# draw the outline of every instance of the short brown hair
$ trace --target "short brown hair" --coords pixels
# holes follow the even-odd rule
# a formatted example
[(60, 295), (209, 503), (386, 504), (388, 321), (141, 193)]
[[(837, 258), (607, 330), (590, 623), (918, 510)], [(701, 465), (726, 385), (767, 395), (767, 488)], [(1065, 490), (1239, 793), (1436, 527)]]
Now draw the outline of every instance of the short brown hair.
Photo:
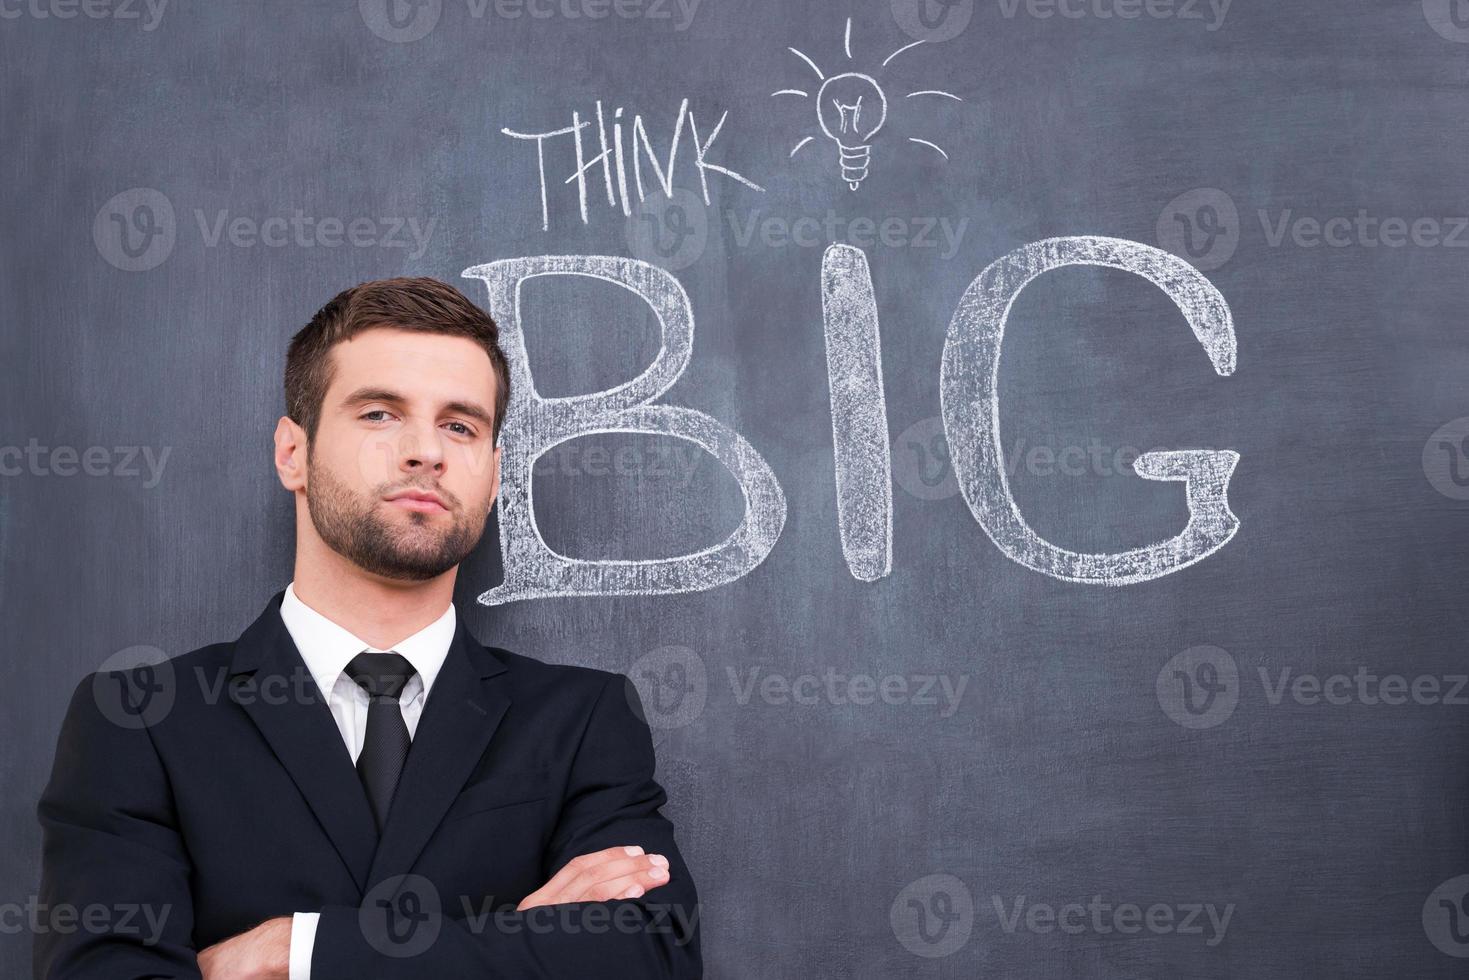
[(322, 404), (332, 378), (329, 348), (366, 330), (381, 327), (466, 337), (475, 341), (487, 352), (495, 372), (496, 384), (492, 446), (497, 442), (509, 403), (510, 381), (508, 362), (498, 344), (498, 329), (492, 318), (451, 285), (429, 277), (400, 277), (366, 282), (340, 292), (314, 315), (308, 324), (292, 337), (287, 355), (284, 379), (286, 414), (314, 438), (320, 420)]

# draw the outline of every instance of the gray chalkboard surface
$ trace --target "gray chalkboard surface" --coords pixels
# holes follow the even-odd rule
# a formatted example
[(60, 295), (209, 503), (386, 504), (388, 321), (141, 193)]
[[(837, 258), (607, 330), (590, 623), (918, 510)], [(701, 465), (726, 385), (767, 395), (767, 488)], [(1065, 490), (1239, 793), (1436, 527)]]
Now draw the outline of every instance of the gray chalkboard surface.
[(11, 0), (1, 3), (4, 237), (0, 299), (0, 593), (10, 674), (1, 701), (0, 973), (26, 975), (40, 852), (34, 813), (67, 696), (79, 677), (138, 646), (174, 654), (236, 635), (291, 576), (291, 509), (268, 460), (286, 340), (325, 299), (352, 282), (410, 273), (455, 282), (499, 319), (519, 375), (498, 520), (460, 576), (459, 605), (481, 639), (541, 658), (627, 672), (643, 693), (678, 834), (701, 891), (708, 974), (715, 977), (1453, 977), (1469, 955), (1469, 722), (1463, 587), (1469, 512), (1469, 192), (1469, 6), (1455, 0), (1267, 3), (1223, 0), (876, 0), (848, 4), (718, 0), (370, 0), (309, 3)]

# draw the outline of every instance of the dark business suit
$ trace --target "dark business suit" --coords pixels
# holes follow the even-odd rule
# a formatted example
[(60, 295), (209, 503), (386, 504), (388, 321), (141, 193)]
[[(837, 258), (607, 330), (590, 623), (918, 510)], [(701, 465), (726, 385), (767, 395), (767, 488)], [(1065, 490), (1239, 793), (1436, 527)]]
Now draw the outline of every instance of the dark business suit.
[[(654, 779), (654, 749), (631, 687), (620, 674), (544, 663), (476, 642), (459, 616), (447, 657), (427, 699), (379, 842), (368, 800), (341, 736), (279, 614), (280, 592), (239, 639), (196, 650), (149, 671), (89, 675), (73, 693), (60, 736), (54, 768), (37, 810), (44, 832), (41, 903), (146, 905), (168, 916), (157, 943), (119, 929), (103, 934), (42, 929), (35, 938), (34, 977), (109, 980), (199, 977), (196, 952), (275, 916), (321, 911), (312, 960), (312, 980), (375, 978), (700, 977), (696, 890), (660, 808), (667, 797)], [(671, 881), (636, 900), (545, 907), (516, 914), (513, 907), (574, 856), (627, 843), (668, 856)]]

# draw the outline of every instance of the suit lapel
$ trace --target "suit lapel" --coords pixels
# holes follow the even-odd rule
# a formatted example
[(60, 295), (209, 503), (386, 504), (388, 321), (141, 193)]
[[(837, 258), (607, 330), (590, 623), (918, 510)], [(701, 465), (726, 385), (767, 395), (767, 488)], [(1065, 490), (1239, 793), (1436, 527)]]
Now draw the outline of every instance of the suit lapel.
[(326, 700), (318, 690), (278, 611), (285, 591), (276, 594), (259, 617), (236, 642), (231, 667), (231, 696), (249, 715), (299, 789), (360, 889), (364, 891), (378, 838), (367, 797)]
[(504, 664), (469, 633), (462, 617), (456, 617), (455, 634), (443, 665), (426, 700), (368, 876), (370, 883), (408, 872), (479, 761), (509, 705)]

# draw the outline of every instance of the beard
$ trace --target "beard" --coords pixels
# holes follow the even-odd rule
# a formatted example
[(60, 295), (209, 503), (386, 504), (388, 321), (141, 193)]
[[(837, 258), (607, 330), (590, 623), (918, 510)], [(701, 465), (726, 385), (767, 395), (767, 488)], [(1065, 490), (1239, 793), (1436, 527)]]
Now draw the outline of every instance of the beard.
[[(433, 579), (461, 563), (477, 547), (489, 515), (478, 521), (464, 511), (456, 497), (441, 487), (412, 483), (384, 483), (365, 494), (358, 494), (323, 466), (317, 466), (308, 454), (307, 507), (318, 534), (330, 548), (366, 571), (391, 579), (413, 581)], [(390, 506), (382, 498), (393, 491), (407, 489), (434, 490), (443, 500), (448, 510), (446, 527), (441, 516), (405, 510), (406, 524), (392, 519), (380, 509)]]

